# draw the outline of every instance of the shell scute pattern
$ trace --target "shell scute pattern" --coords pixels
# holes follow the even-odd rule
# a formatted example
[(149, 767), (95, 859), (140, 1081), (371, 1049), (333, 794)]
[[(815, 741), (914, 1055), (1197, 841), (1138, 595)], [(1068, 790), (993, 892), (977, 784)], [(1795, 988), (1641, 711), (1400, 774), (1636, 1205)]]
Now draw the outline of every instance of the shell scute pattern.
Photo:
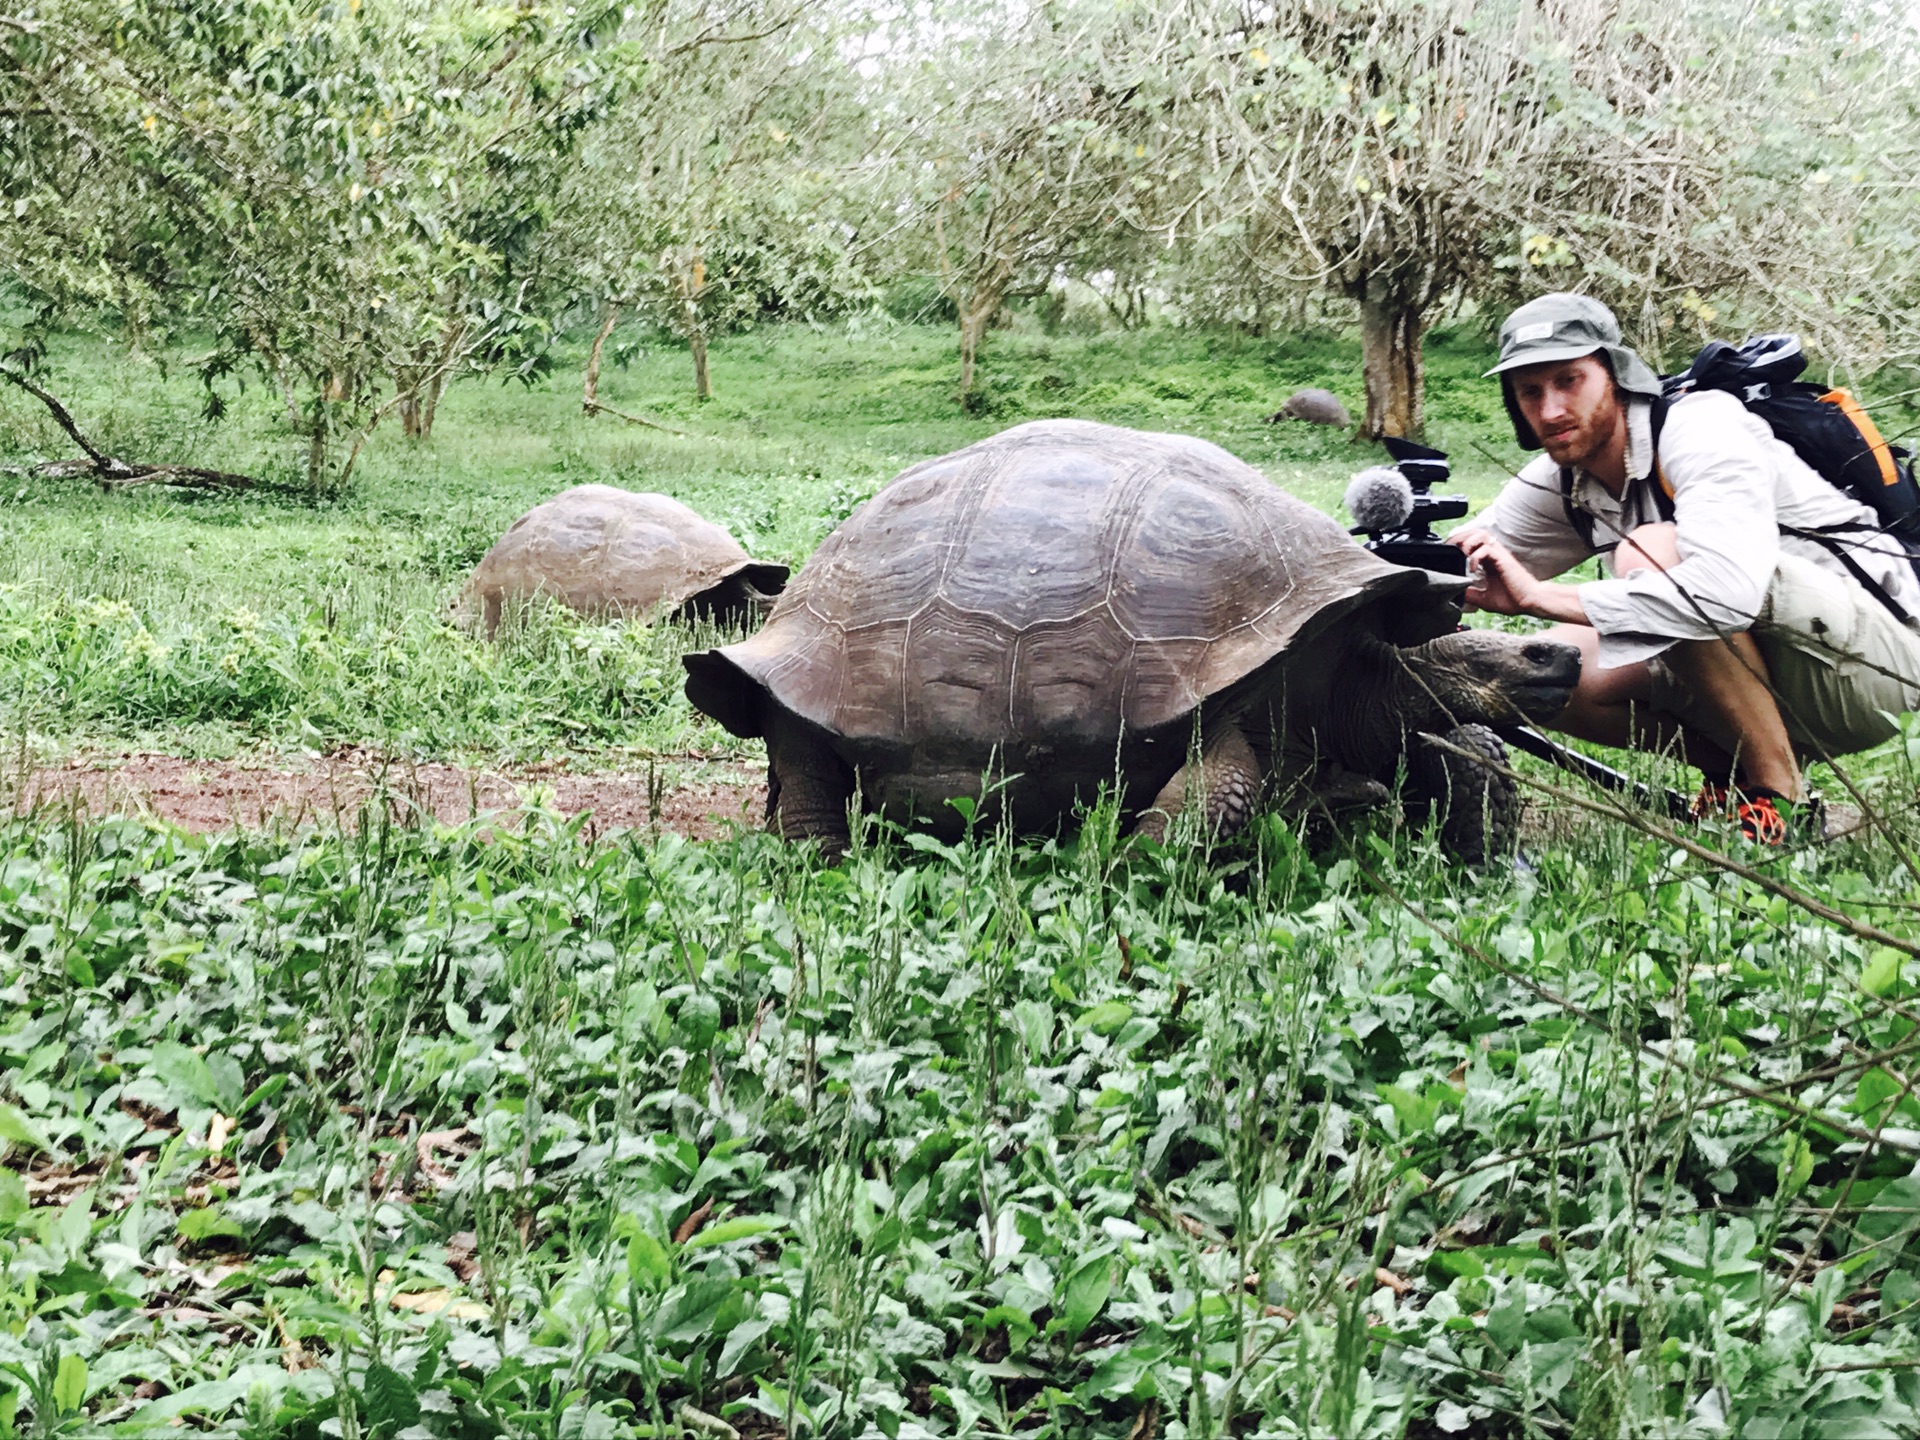
[(1368, 555), (1333, 520), (1281, 491), (1256, 470), (1209, 442), (1076, 421), (1037, 421), (905, 471), (842, 524), (795, 579), (759, 635), (704, 657), (689, 657), (689, 695), (741, 735), (761, 733), (754, 690), (851, 744), (850, 758), (913, 767), (969, 753), (1040, 756), (1077, 743), (1094, 759), (1093, 744), (1188, 723), (1196, 707), (1264, 666), (1303, 634), (1318, 633), (1360, 604), (1403, 594), (1419, 612), (1428, 580)]

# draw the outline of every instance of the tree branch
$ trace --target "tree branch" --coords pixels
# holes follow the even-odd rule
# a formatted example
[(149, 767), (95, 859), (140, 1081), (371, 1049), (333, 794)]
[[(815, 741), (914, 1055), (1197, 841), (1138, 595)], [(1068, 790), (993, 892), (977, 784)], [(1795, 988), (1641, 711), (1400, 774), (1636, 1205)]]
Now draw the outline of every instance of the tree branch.
[(123, 467), (99, 450), (80, 430), (70, 414), (57, 398), (27, 377), (8, 366), (0, 365), (0, 375), (32, 395), (48, 408), (56, 421), (81, 450), (85, 452), (96, 467), (103, 472)]
[(627, 422), (677, 436), (689, 437), (690, 433), (661, 423), (628, 413), (607, 405), (595, 399), (583, 399), (583, 410), (588, 414), (605, 413)]

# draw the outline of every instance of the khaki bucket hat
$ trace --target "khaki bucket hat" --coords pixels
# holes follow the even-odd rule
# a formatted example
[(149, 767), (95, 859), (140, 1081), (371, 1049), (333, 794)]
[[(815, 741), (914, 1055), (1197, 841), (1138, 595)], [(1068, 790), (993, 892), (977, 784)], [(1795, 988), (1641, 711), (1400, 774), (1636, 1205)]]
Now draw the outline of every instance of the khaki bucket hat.
[(1661, 394), (1660, 379), (1637, 353), (1623, 344), (1618, 321), (1607, 306), (1592, 297), (1559, 291), (1538, 298), (1514, 310), (1501, 325), (1499, 360), (1485, 375), (1501, 375), (1503, 397), (1514, 424), (1517, 442), (1525, 449), (1540, 449), (1538, 440), (1518, 409), (1507, 372), (1523, 367), (1604, 353), (1619, 390), (1653, 400)]

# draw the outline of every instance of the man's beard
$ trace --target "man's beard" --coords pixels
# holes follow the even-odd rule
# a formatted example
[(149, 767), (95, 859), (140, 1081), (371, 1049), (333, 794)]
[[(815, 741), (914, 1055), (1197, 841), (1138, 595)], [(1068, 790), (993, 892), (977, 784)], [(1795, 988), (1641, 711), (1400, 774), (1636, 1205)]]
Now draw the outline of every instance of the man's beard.
[(1543, 438), (1542, 443), (1550, 458), (1563, 467), (1586, 467), (1606, 446), (1611, 436), (1611, 427), (1602, 427), (1596, 423), (1590, 426), (1583, 426), (1551, 439)]

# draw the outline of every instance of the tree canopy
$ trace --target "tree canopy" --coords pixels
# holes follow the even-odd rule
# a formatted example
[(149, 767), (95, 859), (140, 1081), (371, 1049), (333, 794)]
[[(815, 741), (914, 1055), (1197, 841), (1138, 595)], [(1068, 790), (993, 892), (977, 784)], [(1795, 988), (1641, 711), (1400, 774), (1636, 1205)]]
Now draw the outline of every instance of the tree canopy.
[(1421, 338), (1431, 324), (1561, 287), (1602, 293), (1656, 354), (1733, 325), (1797, 326), (1842, 366), (1920, 358), (1912, 305), (1920, 258), (1913, 213), (1916, 92), (1906, 15), (1862, 3), (1661, 5), (1652, 0), (1321, 0), (1279, 8), (1213, 0), (1049, 0), (1014, 8), (972, 0), (803, 7), (780, 0), (651, 0), (619, 6), (448, 7), (425, 0), (214, 0), (192, 7), (50, 0), (0, 20), (0, 269), (38, 317), (7, 342), (12, 375), (32, 370), (36, 328), (85, 318), (146, 346), (186, 332), (211, 338), (198, 360), (213, 413), (231, 376), (252, 371), (277, 388), (315, 489), (345, 484), (367, 433), (391, 413), (410, 435), (429, 432), (441, 388), (463, 374), (541, 372), (557, 329), (637, 316), (689, 349), (696, 393), (709, 392), (708, 338), (743, 324), (855, 312), (916, 286), (958, 328), (957, 402), (978, 403), (984, 339), (1007, 305), (1088, 281), (1129, 320), (1258, 322), (1313, 302), (1359, 326), (1365, 352), (1366, 433), (1417, 433), (1423, 424)]

